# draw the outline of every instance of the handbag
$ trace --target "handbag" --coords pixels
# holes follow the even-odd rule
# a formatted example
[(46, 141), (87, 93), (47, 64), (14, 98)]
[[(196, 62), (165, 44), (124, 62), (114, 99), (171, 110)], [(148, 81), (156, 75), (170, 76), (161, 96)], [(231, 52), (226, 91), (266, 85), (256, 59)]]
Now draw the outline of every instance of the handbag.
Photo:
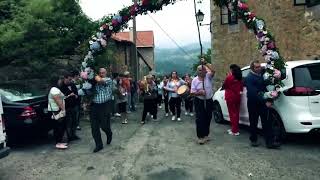
[(56, 114), (55, 115), (54, 111), (51, 117), (53, 120), (59, 120), (64, 117), (66, 116), (66, 112), (61, 110)]
[[(65, 110), (61, 110), (58, 112), (52, 112), (52, 114), (51, 119), (55, 120), (59, 120), (64, 117), (66, 116), (66, 111)], [(52, 110), (52, 108), (51, 103), (49, 103), (49, 104)], [(62, 101), (63, 103), (65, 102), (63, 101)]]

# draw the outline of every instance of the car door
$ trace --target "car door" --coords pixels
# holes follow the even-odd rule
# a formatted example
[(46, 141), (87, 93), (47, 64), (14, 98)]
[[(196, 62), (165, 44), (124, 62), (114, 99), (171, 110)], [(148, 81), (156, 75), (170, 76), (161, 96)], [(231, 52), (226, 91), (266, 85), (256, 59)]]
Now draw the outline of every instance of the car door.
[[(240, 123), (242, 124), (249, 125), (249, 116), (247, 106), (247, 92), (246, 87), (244, 87), (241, 97), (240, 114)], [(249, 68), (244, 68), (243, 70), (242, 68), (242, 74), (244, 80), (248, 74), (249, 74), (250, 70)]]
[(223, 89), (223, 85), (220, 89), (219, 88), (215, 94), (215, 98), (217, 98), (216, 100), (218, 101), (221, 108), (222, 114), (225, 120), (230, 120), (229, 117), (229, 115), (227, 105), (225, 99), (225, 90)]

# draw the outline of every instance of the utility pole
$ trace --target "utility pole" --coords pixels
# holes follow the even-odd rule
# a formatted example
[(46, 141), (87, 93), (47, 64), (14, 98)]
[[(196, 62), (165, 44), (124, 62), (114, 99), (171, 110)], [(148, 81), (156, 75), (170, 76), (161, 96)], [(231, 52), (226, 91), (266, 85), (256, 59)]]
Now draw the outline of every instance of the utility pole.
[[(197, 15), (197, 13), (196, 0), (194, 0), (194, 10), (196, 19), (196, 23), (198, 32), (199, 43), (200, 47), (200, 62), (203, 57), (203, 48), (201, 38), (200, 30), (199, 26), (199, 22), (200, 18)], [(205, 90), (205, 81), (206, 75), (203, 80), (202, 86), (203, 84), (203, 90)], [(206, 109), (206, 96), (204, 96), (204, 109)], [(204, 66), (201, 62), (202, 68), (203, 71), (204, 67)]]
[[(139, 60), (137, 56), (137, 40), (136, 23), (136, 16), (134, 16), (133, 19), (133, 38), (134, 48), (133, 55), (135, 64), (134, 67), (134, 73), (136, 80), (137, 81), (138, 81), (140, 77), (139, 76)], [(137, 4), (137, 0), (133, 0), (135, 7)]]
[(199, 20), (197, 14), (196, 1), (194, 0), (194, 9), (196, 20), (197, 27), (198, 31), (198, 35), (200, 48), (200, 54), (202, 58), (203, 56), (203, 48), (202, 44), (200, 31), (199, 24)]

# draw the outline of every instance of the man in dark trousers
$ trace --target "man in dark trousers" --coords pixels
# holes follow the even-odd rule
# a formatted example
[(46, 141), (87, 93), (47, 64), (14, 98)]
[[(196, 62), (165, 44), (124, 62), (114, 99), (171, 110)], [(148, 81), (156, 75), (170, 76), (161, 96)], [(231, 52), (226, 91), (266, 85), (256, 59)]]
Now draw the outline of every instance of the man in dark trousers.
[(67, 73), (64, 75), (63, 84), (61, 88), (62, 93), (66, 96), (65, 100), (66, 114), (66, 119), (67, 133), (68, 141), (78, 140), (80, 138), (76, 135), (77, 121), (77, 114), (78, 96), (78, 92), (77, 88), (73, 82), (72, 83), (73, 77), (74, 76), (70, 73)]
[(202, 57), (201, 59), (201, 63), (202, 65), (197, 66), (197, 73), (198, 75), (192, 80), (191, 87), (191, 95), (195, 97), (194, 100), (195, 109), (196, 115), (196, 130), (199, 144), (202, 145), (210, 141), (209, 135), (210, 133), (210, 127), (212, 116), (213, 102), (212, 98), (214, 94), (213, 91), (213, 79), (215, 72), (211, 64), (206, 63), (204, 59)]
[(93, 152), (95, 153), (98, 152), (103, 149), (103, 145), (101, 137), (100, 128), (106, 133), (107, 139), (107, 144), (110, 144), (112, 140), (112, 134), (110, 122), (110, 112), (111, 114), (113, 104), (112, 103), (112, 99), (113, 83), (111, 78), (106, 77), (107, 73), (106, 69), (104, 68), (100, 68), (99, 73), (99, 75), (95, 77), (95, 86), (93, 87), (95, 92), (93, 98), (90, 111), (91, 127), (92, 133), (96, 146)]
[(265, 140), (267, 148), (278, 148), (280, 144), (276, 144), (273, 139), (271, 121), (269, 117), (270, 109), (272, 105), (272, 99), (264, 99), (263, 94), (267, 91), (265, 82), (263, 78), (262, 68), (260, 62), (257, 60), (251, 62), (250, 67), (251, 71), (250, 72), (245, 79), (245, 85), (247, 89), (247, 105), (249, 114), (250, 128), (250, 136), (251, 146), (255, 147), (259, 146), (257, 132), (257, 128), (259, 117), (260, 117), (262, 125)]

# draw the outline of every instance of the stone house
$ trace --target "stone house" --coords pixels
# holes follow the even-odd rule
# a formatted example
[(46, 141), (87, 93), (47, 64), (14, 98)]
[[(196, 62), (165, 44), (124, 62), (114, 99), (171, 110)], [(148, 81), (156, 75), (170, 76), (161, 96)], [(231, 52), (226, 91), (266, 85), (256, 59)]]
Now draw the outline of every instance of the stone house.
[[(308, 59), (315, 59), (320, 57), (320, 0), (314, 0), (248, 0), (249, 7), (259, 17), (263, 18), (265, 21), (268, 29), (275, 37), (277, 46), (286, 61)], [(216, 80), (220, 82), (224, 79), (230, 64), (235, 63), (244, 66), (248, 65), (251, 60), (256, 59), (263, 61), (262, 57), (257, 48), (257, 41), (253, 33), (248, 31), (241, 19), (231, 17), (227, 8), (223, 7), (221, 8), (214, 5), (213, 0), (211, 0), (212, 42), (212, 62), (215, 66), (217, 70)]]
[[(137, 54), (139, 61), (139, 77), (137, 78), (141, 79), (146, 75), (154, 71), (155, 67), (154, 58), (154, 35), (153, 31), (137, 31)], [(119, 58), (119, 63), (121, 67), (125, 66), (130, 72), (134, 72), (135, 66), (134, 58), (133, 57), (134, 45), (133, 40), (133, 36), (132, 32), (120, 32), (115, 34), (112, 38), (116, 41), (118, 52), (119, 50), (118, 54), (122, 57)], [(120, 71), (122, 70), (117, 70)]]

